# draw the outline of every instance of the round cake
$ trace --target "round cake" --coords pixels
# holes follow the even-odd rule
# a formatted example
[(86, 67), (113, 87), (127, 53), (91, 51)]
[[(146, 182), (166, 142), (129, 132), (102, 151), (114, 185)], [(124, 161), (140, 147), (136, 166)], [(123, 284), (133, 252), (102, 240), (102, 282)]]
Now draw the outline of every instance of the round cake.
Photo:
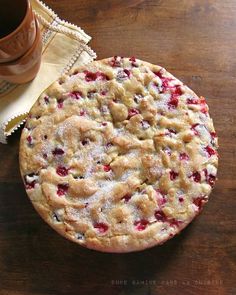
[(115, 56), (83, 66), (64, 76), (50, 86), (39, 98), (32, 108), (22, 133), (20, 145), (20, 169), (27, 193), (37, 211), (48, 224), (65, 237), (87, 248), (108, 252), (127, 252), (141, 250), (163, 243), (178, 233), (197, 216), (206, 202), (215, 182), (218, 162), (217, 147), (217, 138), (205, 99), (200, 97), (163, 68), (134, 58), (126, 58)]

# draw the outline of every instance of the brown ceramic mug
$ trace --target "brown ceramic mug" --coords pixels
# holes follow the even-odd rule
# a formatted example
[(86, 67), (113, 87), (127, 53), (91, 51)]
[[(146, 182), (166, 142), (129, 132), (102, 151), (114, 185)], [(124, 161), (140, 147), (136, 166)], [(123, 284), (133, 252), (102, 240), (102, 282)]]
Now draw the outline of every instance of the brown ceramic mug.
[(12, 61), (18, 58), (26, 53), (31, 47), (36, 37), (36, 30), (34, 14), (29, 0), (1, 0), (0, 17), (0, 63)]
[(41, 33), (37, 19), (35, 19), (36, 34), (35, 39), (32, 45), (28, 51), (22, 56), (16, 60), (10, 62), (4, 63), (0, 63), (0, 78), (10, 82), (19, 84), (28, 82), (35, 78), (40, 67), (42, 51), (42, 46)]

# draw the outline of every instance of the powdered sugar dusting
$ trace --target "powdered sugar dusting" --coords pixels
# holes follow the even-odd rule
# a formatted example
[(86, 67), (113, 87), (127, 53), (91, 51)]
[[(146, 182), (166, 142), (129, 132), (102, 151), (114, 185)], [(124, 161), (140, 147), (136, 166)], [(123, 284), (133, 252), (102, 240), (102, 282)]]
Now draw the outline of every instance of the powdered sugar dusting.
[(99, 190), (94, 194), (90, 197), (89, 202), (93, 202), (97, 201), (101, 199), (101, 197), (106, 197), (107, 201), (111, 197), (114, 186), (118, 183), (116, 181), (104, 180), (100, 180), (96, 182), (99, 187)]
[(125, 181), (134, 173), (133, 170), (126, 170), (122, 175), (120, 179), (120, 181), (124, 182)]
[(156, 110), (163, 111), (167, 111), (168, 109), (168, 101), (170, 100), (171, 96), (171, 94), (160, 94), (160, 98), (154, 102), (155, 106), (158, 109)]

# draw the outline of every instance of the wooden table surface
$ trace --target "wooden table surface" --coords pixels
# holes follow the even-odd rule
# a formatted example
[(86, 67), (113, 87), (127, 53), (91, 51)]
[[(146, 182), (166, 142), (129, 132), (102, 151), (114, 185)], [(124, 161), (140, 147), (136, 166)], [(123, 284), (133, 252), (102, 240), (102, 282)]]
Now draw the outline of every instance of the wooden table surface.
[(236, 295), (236, 240), (235, 236), (236, 222), (235, 214), (236, 206), (236, 90), (236, 0), (230, 0), (103, 0), (45, 0), (61, 17), (81, 26), (93, 39), (90, 45), (98, 54), (98, 59), (114, 55), (133, 56), (164, 66), (199, 94), (206, 96), (219, 138), (220, 148), (220, 161), (217, 184), (213, 191), (209, 202), (199, 217), (180, 235), (169, 241), (164, 245), (141, 252), (128, 254), (105, 254), (85, 249), (62, 238), (44, 223), (34, 210), (27, 197), (19, 175), (18, 160), (19, 131), (10, 138), (8, 145), (0, 145), (0, 295), (7, 295), (93, 295), (148, 295), (152, 294), (179, 295)]

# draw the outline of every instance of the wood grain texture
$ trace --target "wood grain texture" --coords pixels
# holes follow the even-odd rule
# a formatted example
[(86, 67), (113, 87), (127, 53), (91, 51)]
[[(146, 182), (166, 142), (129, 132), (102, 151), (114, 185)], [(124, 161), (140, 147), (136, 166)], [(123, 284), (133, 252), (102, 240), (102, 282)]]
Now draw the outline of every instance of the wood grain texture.
[(181, 79), (197, 93), (206, 96), (219, 138), (220, 151), (219, 179), (209, 201), (202, 214), (180, 235), (169, 241), (165, 245), (141, 252), (128, 254), (104, 254), (84, 249), (62, 238), (46, 225), (35, 212), (27, 197), (19, 175), (18, 160), (19, 131), (10, 139), (8, 145), (0, 145), (0, 295), (111, 295), (163, 295), (236, 295), (236, 239), (235, 235), (236, 185), (236, 97), (235, 93), (236, 73), (236, 1), (232, 0), (158, 0), (45, 0), (61, 17), (80, 26), (94, 38), (90, 44), (100, 58), (116, 55), (133, 56), (164, 66), (169, 71)]

